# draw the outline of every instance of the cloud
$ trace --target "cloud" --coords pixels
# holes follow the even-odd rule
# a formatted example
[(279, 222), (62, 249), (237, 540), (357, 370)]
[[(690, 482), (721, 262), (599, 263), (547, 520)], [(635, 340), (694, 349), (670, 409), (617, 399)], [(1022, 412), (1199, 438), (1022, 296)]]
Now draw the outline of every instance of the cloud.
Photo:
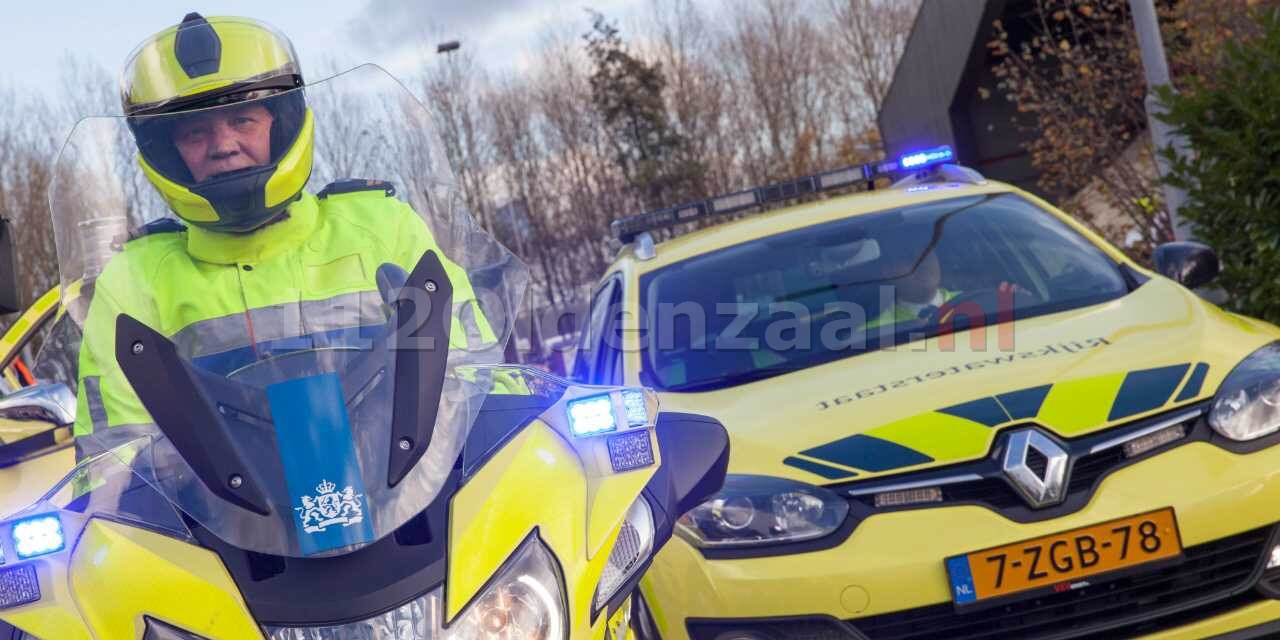
[(540, 4), (535, 0), (368, 0), (366, 7), (346, 25), (347, 34), (355, 44), (382, 52), (400, 48), (408, 42), (439, 34), (447, 34), (451, 38), (479, 32), (492, 25)]
[[(423, 62), (435, 59), (435, 45), (446, 40), (460, 40), (466, 54), (473, 57), (486, 71), (524, 73), (535, 67), (539, 51), (551, 40), (562, 41), (566, 38), (581, 45), (579, 37), (589, 29), (588, 9), (597, 10), (622, 25), (627, 34), (631, 36), (630, 21), (639, 15), (647, 5), (646, 0), (367, 0), (367, 7), (338, 28), (345, 30), (354, 46), (398, 76), (410, 76)], [(717, 2), (722, 0), (694, 0)]]

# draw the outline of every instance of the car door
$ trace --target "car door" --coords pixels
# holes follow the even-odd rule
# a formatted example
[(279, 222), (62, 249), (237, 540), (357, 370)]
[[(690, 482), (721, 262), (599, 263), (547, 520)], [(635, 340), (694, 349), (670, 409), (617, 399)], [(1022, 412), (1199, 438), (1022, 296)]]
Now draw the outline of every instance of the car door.
[[(75, 412), (74, 372), (51, 356), (47, 367), (37, 363), (37, 351), (46, 344), (63, 339), (73, 325), (65, 316), (58, 314), (59, 292), (56, 287), (39, 299), (15, 321), (0, 339), (0, 372), (4, 380), (0, 401), (0, 517), (26, 506), (35, 500), (74, 465), (75, 458), (71, 425)], [(76, 350), (50, 349), (65, 352), (66, 357), (73, 357)]]

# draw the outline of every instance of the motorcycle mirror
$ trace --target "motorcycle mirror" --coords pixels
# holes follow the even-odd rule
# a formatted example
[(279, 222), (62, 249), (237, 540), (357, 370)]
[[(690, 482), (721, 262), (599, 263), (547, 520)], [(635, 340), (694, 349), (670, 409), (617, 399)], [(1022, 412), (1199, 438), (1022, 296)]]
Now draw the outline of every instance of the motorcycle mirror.
[(1162, 244), (1157, 247), (1154, 253), (1154, 262), (1158, 271), (1163, 275), (1177, 281), (1190, 289), (1195, 289), (1211, 282), (1220, 272), (1220, 261), (1214, 250), (1208, 246), (1197, 242), (1181, 241)]
[(0, 399), (0, 419), (18, 422), (44, 422), (54, 426), (67, 426), (75, 423), (76, 407), (76, 396), (65, 383), (43, 383), (17, 391)]
[(21, 310), (16, 265), (16, 252), (12, 228), (8, 220), (0, 217), (0, 315), (15, 313)]
[(721, 423), (711, 417), (695, 414), (664, 412), (659, 414), (655, 430), (663, 459), (661, 469), (667, 472), (674, 499), (674, 508), (669, 514), (675, 519), (708, 499), (723, 487), (729, 456), (729, 441), (727, 432)]
[(393, 304), (400, 291), (407, 281), (409, 276), (408, 272), (398, 265), (390, 263), (385, 263), (378, 268), (375, 276), (379, 293), (384, 303), (389, 306)]

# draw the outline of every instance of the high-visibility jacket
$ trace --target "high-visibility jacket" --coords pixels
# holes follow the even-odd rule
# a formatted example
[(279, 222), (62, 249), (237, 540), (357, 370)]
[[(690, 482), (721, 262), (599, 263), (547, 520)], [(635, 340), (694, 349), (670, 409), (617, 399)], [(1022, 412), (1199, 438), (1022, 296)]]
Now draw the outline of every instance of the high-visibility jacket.
[[(886, 309), (878, 316), (872, 319), (864, 326), (864, 330), (874, 329), (886, 325), (891, 325), (919, 320), (919, 312), (899, 303), (895, 303), (892, 307)], [(961, 292), (938, 288), (938, 296), (943, 303), (950, 301)]]
[(118, 314), (126, 313), (169, 338), (183, 356), (200, 366), (225, 374), (272, 353), (326, 345), (345, 330), (387, 322), (375, 275), (380, 265), (392, 263), (410, 272), (427, 249), (437, 250), (454, 289), (450, 347), (468, 346), (468, 340), (493, 341), (492, 331), (474, 304), (475, 296), (465, 271), (443, 254), (422, 218), (408, 204), (389, 196), (380, 188), (321, 196), (306, 193), (288, 209), (288, 217), (250, 234), (233, 235), (177, 226), (128, 241), (97, 278), (86, 319), (80, 355), (77, 419), (73, 433), (78, 437), (103, 428), (152, 422), (115, 360), (115, 325)]

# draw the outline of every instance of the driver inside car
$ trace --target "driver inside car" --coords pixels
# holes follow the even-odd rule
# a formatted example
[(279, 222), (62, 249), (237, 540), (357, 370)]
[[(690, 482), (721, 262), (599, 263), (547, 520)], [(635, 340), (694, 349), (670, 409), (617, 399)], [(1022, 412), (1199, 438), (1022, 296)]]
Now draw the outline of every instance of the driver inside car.
[[(887, 247), (883, 259), (884, 283), (893, 287), (894, 304), (866, 323), (865, 329), (872, 329), (890, 325), (947, 322), (955, 310), (949, 303), (965, 292), (942, 287), (942, 272), (935, 245), (931, 244), (921, 253), (913, 248), (897, 247), (885, 242)], [(1014, 294), (1026, 294), (1027, 290), (1017, 284), (1002, 280), (995, 288), (999, 300), (1012, 302)], [(996, 310), (987, 309), (988, 313)]]
[[(880, 313), (877, 317), (868, 320), (867, 329), (907, 322), (930, 319), (940, 307), (959, 293), (941, 287), (941, 269), (934, 249), (930, 247), (922, 254), (904, 250), (893, 250), (884, 257), (885, 273), (890, 277), (885, 282), (894, 287), (894, 304)], [(897, 277), (892, 277), (897, 274), (904, 274)]]
[(394, 197), (394, 186), (377, 180), (336, 181), (314, 195), (304, 189), (311, 174), (315, 128), (297, 59), (288, 38), (263, 23), (243, 18), (191, 15), (144, 41), (127, 60), (121, 81), (123, 107), (144, 174), (176, 218), (164, 217), (129, 232), (127, 241), (113, 240), (115, 251), (92, 283), (92, 298), (85, 321), (79, 368), (76, 438), (78, 458), (93, 453), (85, 443), (108, 440), (102, 430), (152, 422), (114, 358), (117, 316), (126, 313), (170, 339), (183, 357), (200, 367), (224, 375), (276, 355), (304, 349), (349, 345), (360, 338), (360, 328), (386, 322), (386, 299), (378, 292), (384, 264), (410, 273), (426, 250), (439, 255), (454, 291), (449, 347), (466, 347), (493, 340), (464, 269), (446, 257), (424, 220), (410, 205)]

